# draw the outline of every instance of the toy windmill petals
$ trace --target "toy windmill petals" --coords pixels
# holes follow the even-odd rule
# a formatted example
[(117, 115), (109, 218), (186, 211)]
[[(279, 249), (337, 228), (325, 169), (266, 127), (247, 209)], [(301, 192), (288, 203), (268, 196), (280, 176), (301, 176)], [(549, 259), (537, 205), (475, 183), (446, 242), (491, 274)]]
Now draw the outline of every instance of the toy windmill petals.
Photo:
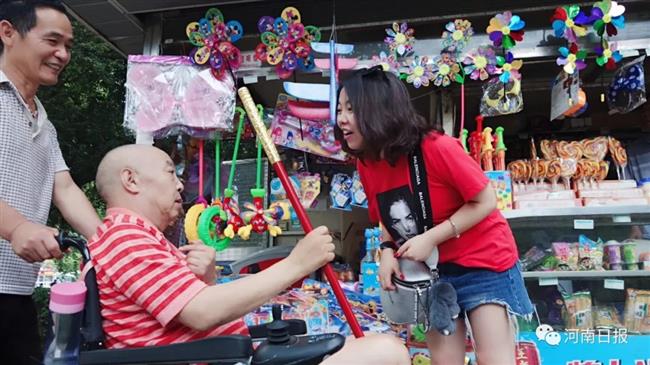
[(285, 79), (291, 76), (296, 69), (300, 69), (307, 70), (314, 66), (311, 55), (311, 41), (320, 41), (320, 31), (317, 27), (311, 26), (306, 26), (301, 23), (301, 18), (300, 13), (295, 7), (287, 7), (281, 12), (281, 16), (274, 19), (268, 16), (262, 17), (258, 22), (258, 30), (263, 31), (260, 37), (261, 43), (256, 48), (256, 58), (271, 65), (275, 66), (276, 73), (280, 78)]
[(196, 22), (189, 23), (185, 30), (191, 43), (196, 46), (190, 53), (190, 57), (194, 63), (201, 65), (209, 63), (213, 75), (217, 78), (222, 78), (224, 73), (227, 68), (234, 70), (238, 69), (241, 63), (240, 51), (230, 42), (235, 42), (241, 38), (243, 34), (243, 26), (238, 21), (232, 20), (224, 24), (223, 14), (216, 8), (211, 8), (206, 12), (205, 17)]
[(516, 15), (513, 16), (510, 12), (505, 12), (501, 14), (498, 14), (490, 20), (489, 25), (486, 30), (495, 47), (502, 47), (505, 49), (509, 49), (515, 46), (517, 41), (523, 40), (525, 22), (520, 17)]
[(397, 53), (397, 55), (402, 56), (406, 55), (411, 52), (413, 47), (414, 41), (414, 30), (408, 27), (407, 23), (403, 23), (400, 25), (397, 23), (393, 23), (392, 29), (386, 29), (387, 36), (384, 40), (385, 43), (388, 44), (391, 51)]

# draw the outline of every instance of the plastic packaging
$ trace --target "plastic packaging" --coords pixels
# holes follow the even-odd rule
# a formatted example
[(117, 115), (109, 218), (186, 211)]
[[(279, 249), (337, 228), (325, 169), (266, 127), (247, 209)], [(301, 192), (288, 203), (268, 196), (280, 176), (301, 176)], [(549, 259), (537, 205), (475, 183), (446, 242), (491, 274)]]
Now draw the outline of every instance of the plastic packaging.
[(646, 102), (646, 94), (644, 74), (644, 66), (645, 54), (624, 65), (616, 72), (612, 81), (608, 89), (608, 95), (609, 115), (619, 113), (624, 114), (630, 112)]
[(523, 97), (521, 89), (521, 80), (512, 80), (505, 84), (501, 82), (497, 77), (484, 84), (483, 89), (483, 94), (480, 106), (480, 114), (486, 117), (511, 114), (517, 113), (523, 110)]
[(194, 65), (187, 56), (145, 56), (129, 55), (126, 88), (126, 102), (124, 120), (124, 126), (135, 132), (140, 131), (152, 133), (156, 139), (183, 132), (197, 138), (212, 138), (216, 131), (231, 131), (235, 107), (235, 95), (234, 80), (226, 73), (221, 81), (212, 76), (210, 69)]

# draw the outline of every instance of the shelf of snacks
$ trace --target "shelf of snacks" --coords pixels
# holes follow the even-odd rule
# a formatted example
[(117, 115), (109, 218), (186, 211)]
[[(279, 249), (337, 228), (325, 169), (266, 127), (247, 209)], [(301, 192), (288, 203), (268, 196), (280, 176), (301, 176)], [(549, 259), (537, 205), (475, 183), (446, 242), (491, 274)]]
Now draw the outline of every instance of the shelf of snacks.
[[(501, 212), (506, 219), (512, 222), (529, 219), (537, 219), (547, 217), (559, 217), (564, 218), (568, 217), (581, 218), (587, 218), (606, 217), (618, 220), (626, 220), (618, 217), (627, 216), (636, 216), (647, 215), (650, 220), (650, 205), (632, 205), (628, 206), (601, 206), (554, 208), (546, 208), (542, 207), (510, 210)], [(619, 223), (630, 223), (629, 221)]]
[(602, 271), (533, 271), (523, 272), (523, 277), (527, 279), (549, 278), (566, 279), (577, 279), (600, 278), (636, 277), (650, 277), (650, 270), (606, 270)]
[[(522, 209), (594, 207), (644, 206), (649, 204), (647, 195), (643, 189), (638, 187), (634, 180), (626, 180), (625, 171), (627, 164), (627, 153), (619, 141), (611, 137), (598, 137), (579, 141), (566, 141), (544, 140), (540, 141), (541, 159), (538, 155), (536, 143), (531, 138), (530, 151), (531, 158), (527, 160), (522, 159), (510, 162), (507, 167), (512, 181), (513, 202), (512, 206), (515, 210)], [(610, 169), (610, 162), (604, 159), (609, 155), (616, 170), (617, 180), (606, 180)]]

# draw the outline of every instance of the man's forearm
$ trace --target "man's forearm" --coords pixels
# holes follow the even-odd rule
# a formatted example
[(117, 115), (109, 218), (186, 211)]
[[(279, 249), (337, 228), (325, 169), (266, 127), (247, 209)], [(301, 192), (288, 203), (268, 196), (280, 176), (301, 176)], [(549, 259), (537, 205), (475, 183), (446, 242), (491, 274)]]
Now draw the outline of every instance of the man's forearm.
[(179, 316), (178, 321), (196, 329), (208, 329), (234, 320), (257, 308), (301, 278), (303, 275), (287, 258), (254, 275), (249, 276), (230, 282), (209, 287), (203, 290), (189, 303), (185, 307)]
[(10, 240), (11, 235), (20, 224), (27, 221), (27, 219), (15, 209), (9, 205), (4, 201), (0, 199), (0, 237), (1, 237), (7, 240)]
[(86, 239), (90, 239), (95, 233), (98, 226), (101, 222), (95, 210), (81, 189), (76, 184), (72, 184), (68, 186), (65, 193), (55, 197), (54, 202), (66, 221), (72, 226), (74, 230), (83, 235)]

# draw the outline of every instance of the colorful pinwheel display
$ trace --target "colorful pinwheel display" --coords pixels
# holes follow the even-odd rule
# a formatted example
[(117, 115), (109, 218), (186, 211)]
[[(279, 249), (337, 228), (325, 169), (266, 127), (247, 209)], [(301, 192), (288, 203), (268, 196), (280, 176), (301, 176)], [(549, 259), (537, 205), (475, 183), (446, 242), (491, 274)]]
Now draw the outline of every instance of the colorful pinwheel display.
[(217, 78), (221, 78), (226, 70), (229, 69), (233, 71), (239, 68), (242, 62), (241, 51), (232, 44), (236, 42), (242, 37), (244, 32), (241, 23), (235, 20), (224, 22), (223, 14), (216, 8), (211, 8), (206, 13), (204, 17), (197, 22), (189, 23), (186, 28), (186, 34), (190, 42), (195, 48), (191, 51), (190, 56), (193, 62), (199, 65), (204, 65), (209, 63), (213, 75)]
[(309, 70), (315, 66), (311, 52), (311, 42), (320, 42), (321, 34), (319, 28), (310, 25), (306, 26), (301, 23), (301, 17), (299, 11), (293, 7), (287, 7), (282, 11), (281, 16), (275, 19), (269, 16), (262, 17), (258, 22), (258, 29), (261, 34), (261, 43), (255, 49), (255, 58), (274, 66), (279, 77), (283, 79), (289, 78), (296, 69)]
[(625, 20), (623, 14), (625, 11), (625, 6), (619, 5), (616, 1), (604, 0), (595, 3), (591, 12), (591, 21), (593, 24), (593, 28), (601, 38), (606, 30), (607, 36), (612, 36), (617, 35), (619, 29), (623, 28), (625, 24)]
[(440, 56), (439, 56), (434, 59), (433, 70), (433, 76), (434, 85), (437, 86), (447, 87), (452, 83), (450, 82), (457, 80), (457, 74), (460, 78), (461, 69), (454, 56), (450, 53), (446, 52), (442, 52)]
[(587, 53), (583, 50), (579, 50), (578, 44), (571, 43), (569, 47), (570, 48), (564, 47), (559, 48), (559, 52), (561, 56), (557, 58), (556, 62), (558, 66), (563, 66), (563, 70), (568, 74), (573, 74), (577, 70), (583, 70), (586, 66), (585, 60)]
[(423, 86), (427, 87), (429, 85), (430, 81), (434, 79), (434, 66), (428, 63), (428, 57), (420, 57), (416, 55), (413, 60), (408, 69), (408, 75), (406, 79), (407, 82), (412, 84), (416, 88)]
[(515, 46), (517, 42), (523, 41), (525, 23), (519, 16), (515, 15), (508, 11), (501, 14), (498, 14), (490, 20), (489, 25), (486, 30), (495, 47), (501, 47), (507, 50)]
[(395, 74), (399, 77), (400, 71), (400, 63), (398, 62), (393, 54), (388, 55), (384, 52), (380, 52), (379, 56), (375, 55), (372, 58), (372, 66), (380, 65), (385, 72), (390, 72)]
[(392, 28), (386, 28), (386, 33), (387, 35), (383, 42), (389, 45), (390, 51), (394, 53), (398, 56), (405, 56), (409, 54), (413, 51), (414, 37), (414, 30), (408, 27), (407, 23), (402, 23), (401, 25), (396, 22), (392, 24)]
[(469, 42), (474, 32), (470, 22), (467, 20), (461, 19), (457, 19), (452, 22), (446, 23), (445, 30), (442, 35), (443, 41), (443, 47), (449, 51), (454, 52), (461, 52)]
[(561, 37), (566, 39), (572, 43), (576, 43), (578, 38), (587, 35), (587, 30), (586, 25), (590, 24), (590, 18), (580, 11), (580, 7), (577, 5), (570, 5), (568, 6), (560, 7), (556, 8), (554, 14), (551, 19), (552, 21), (552, 25), (556, 37)]
[(620, 52), (616, 49), (617, 47), (614, 42), (608, 42), (607, 40), (603, 40), (601, 45), (595, 49), (597, 55), (596, 62), (600, 67), (605, 66), (609, 70), (613, 70), (616, 68), (616, 64), (622, 60), (622, 56)]
[(505, 56), (496, 56), (498, 69), (497, 67), (496, 73), (500, 74), (499, 79), (502, 83), (506, 84), (512, 81), (517, 80), (521, 80), (521, 75), (519, 71), (523, 64), (523, 60), (515, 60), (511, 52), (507, 52)]
[(474, 80), (479, 80), (483, 81), (488, 79), (489, 76), (495, 74), (497, 68), (496, 66), (497, 62), (494, 48), (490, 45), (483, 46), (479, 46), (477, 50), (472, 51), (464, 58), (463, 63), (465, 65), (463, 71), (467, 75)]

